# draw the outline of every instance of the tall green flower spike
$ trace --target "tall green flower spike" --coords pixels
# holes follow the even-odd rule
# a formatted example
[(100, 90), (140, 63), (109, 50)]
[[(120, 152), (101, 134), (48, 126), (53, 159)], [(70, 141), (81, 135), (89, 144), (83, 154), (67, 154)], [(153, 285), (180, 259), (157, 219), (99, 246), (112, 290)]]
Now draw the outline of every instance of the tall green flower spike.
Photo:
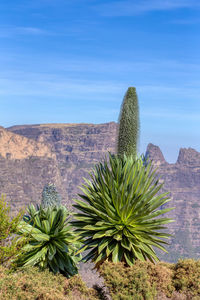
[(126, 93), (122, 104), (120, 113), (119, 118), (119, 125), (117, 141), (117, 154), (122, 157), (123, 157), (124, 153), (127, 156), (133, 155), (131, 156), (136, 157), (137, 153), (138, 142), (139, 136), (139, 109), (138, 100), (136, 92), (136, 89), (133, 87), (129, 87)]

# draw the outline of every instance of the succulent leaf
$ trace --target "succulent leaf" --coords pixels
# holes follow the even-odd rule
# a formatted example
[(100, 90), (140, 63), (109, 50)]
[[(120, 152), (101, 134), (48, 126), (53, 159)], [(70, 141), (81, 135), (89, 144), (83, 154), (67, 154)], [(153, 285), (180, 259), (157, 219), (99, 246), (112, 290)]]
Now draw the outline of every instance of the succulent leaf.
[(163, 218), (162, 215), (170, 211), (173, 208), (168, 208), (160, 209), (161, 206), (169, 201), (168, 193), (158, 193), (162, 187), (157, 179), (157, 175), (150, 162), (145, 164), (142, 157), (134, 158), (131, 156), (117, 156), (109, 154), (109, 157), (102, 163), (97, 164), (94, 170), (90, 175), (91, 180), (85, 180), (86, 184), (81, 188), (83, 193), (79, 195), (83, 200), (75, 200), (74, 207), (79, 210), (74, 215), (72, 223), (84, 244), (83, 249), (89, 251), (84, 259), (94, 261), (97, 267), (105, 260), (109, 260), (115, 262), (122, 261), (131, 267), (136, 259), (143, 260), (158, 261), (153, 246), (166, 251), (162, 245), (167, 243), (162, 239), (167, 239), (170, 235), (162, 231), (166, 229), (165, 225), (173, 221), (168, 218)]
[(81, 255), (76, 253), (80, 246), (80, 242), (77, 243), (77, 238), (72, 229), (67, 218), (69, 215), (65, 207), (59, 206), (52, 206), (45, 209), (41, 206), (38, 211), (33, 205), (30, 205), (28, 209), (28, 219), (27, 217), (18, 225), (18, 232), (22, 237), (25, 244), (21, 252), (16, 261), (18, 266), (38, 266), (41, 268), (48, 268), (55, 273), (59, 272), (68, 277), (74, 275), (78, 272), (76, 264), (81, 259)]

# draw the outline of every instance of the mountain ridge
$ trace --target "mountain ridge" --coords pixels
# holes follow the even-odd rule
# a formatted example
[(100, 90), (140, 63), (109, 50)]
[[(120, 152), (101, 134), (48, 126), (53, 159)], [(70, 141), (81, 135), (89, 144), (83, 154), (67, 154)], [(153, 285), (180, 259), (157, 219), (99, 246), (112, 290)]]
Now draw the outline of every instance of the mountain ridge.
[[(88, 173), (94, 165), (96, 163), (104, 158), (108, 151), (114, 153), (117, 130), (117, 124), (113, 122), (100, 124), (51, 124), (23, 125), (14, 126), (4, 129), (7, 131), (27, 138), (30, 143), (33, 141), (46, 146), (54, 157), (46, 157), (30, 156), (19, 161), (18, 159), (11, 160), (5, 157), (0, 157), (0, 191), (6, 193), (11, 204), (15, 203), (15, 209), (23, 204), (27, 205), (31, 202), (37, 203), (40, 199), (43, 186), (50, 181), (55, 183), (66, 205), (71, 208), (73, 198), (76, 198), (79, 191), (78, 187), (83, 183), (82, 177), (88, 177)], [(180, 148), (176, 163), (171, 164), (166, 161), (161, 150), (158, 146), (149, 143), (147, 147), (146, 155), (152, 160), (154, 165), (158, 168), (158, 174), (161, 175), (161, 182), (165, 182), (162, 192), (169, 191), (171, 199), (169, 206), (176, 206), (176, 209), (169, 213), (169, 216), (177, 221), (169, 225), (170, 232), (176, 235), (176, 239), (172, 240), (172, 246), (175, 251), (170, 251), (171, 256), (164, 260), (174, 260), (177, 253), (180, 255), (200, 256), (200, 206), (199, 202), (200, 196), (200, 153), (194, 149), (190, 148)], [(186, 240), (188, 245), (185, 251)], [(29, 184), (29, 190), (25, 187)], [(35, 162), (30, 163), (31, 160), (35, 160)]]

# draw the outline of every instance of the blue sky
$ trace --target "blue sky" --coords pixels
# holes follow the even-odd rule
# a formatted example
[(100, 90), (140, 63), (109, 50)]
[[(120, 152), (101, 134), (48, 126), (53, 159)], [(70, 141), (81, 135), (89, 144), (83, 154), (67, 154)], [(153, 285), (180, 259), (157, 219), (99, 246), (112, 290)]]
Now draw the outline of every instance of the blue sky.
[(87, 0), (0, 0), (0, 125), (6, 127), (19, 124), (56, 123), (102, 123), (112, 121), (117, 121), (120, 107), (124, 94), (129, 86), (136, 86), (139, 100), (141, 128), (140, 141), (140, 153), (144, 152), (149, 141), (160, 146), (168, 162), (175, 162), (180, 147), (191, 147), (200, 151), (200, 40), (200, 2), (196, 0), (125, 0), (121, 1)]

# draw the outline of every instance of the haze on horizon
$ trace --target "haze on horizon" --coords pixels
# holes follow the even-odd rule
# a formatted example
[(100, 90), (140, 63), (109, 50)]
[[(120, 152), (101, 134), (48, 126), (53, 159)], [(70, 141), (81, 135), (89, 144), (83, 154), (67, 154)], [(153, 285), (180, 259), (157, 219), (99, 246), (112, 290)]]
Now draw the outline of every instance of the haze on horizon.
[(200, 152), (200, 46), (200, 3), (196, 0), (140, 0), (136, 2), (129, 0), (120, 1), (90, 0), (59, 0), (11, 1), (1, 0), (0, 7), (0, 125), (5, 127), (24, 124), (61, 123), (101, 123), (117, 121), (123, 97), (129, 86), (136, 86), (139, 100), (141, 129), (140, 138), (140, 152), (144, 153), (149, 142), (159, 146), (168, 162), (176, 162), (179, 148), (191, 147)]

